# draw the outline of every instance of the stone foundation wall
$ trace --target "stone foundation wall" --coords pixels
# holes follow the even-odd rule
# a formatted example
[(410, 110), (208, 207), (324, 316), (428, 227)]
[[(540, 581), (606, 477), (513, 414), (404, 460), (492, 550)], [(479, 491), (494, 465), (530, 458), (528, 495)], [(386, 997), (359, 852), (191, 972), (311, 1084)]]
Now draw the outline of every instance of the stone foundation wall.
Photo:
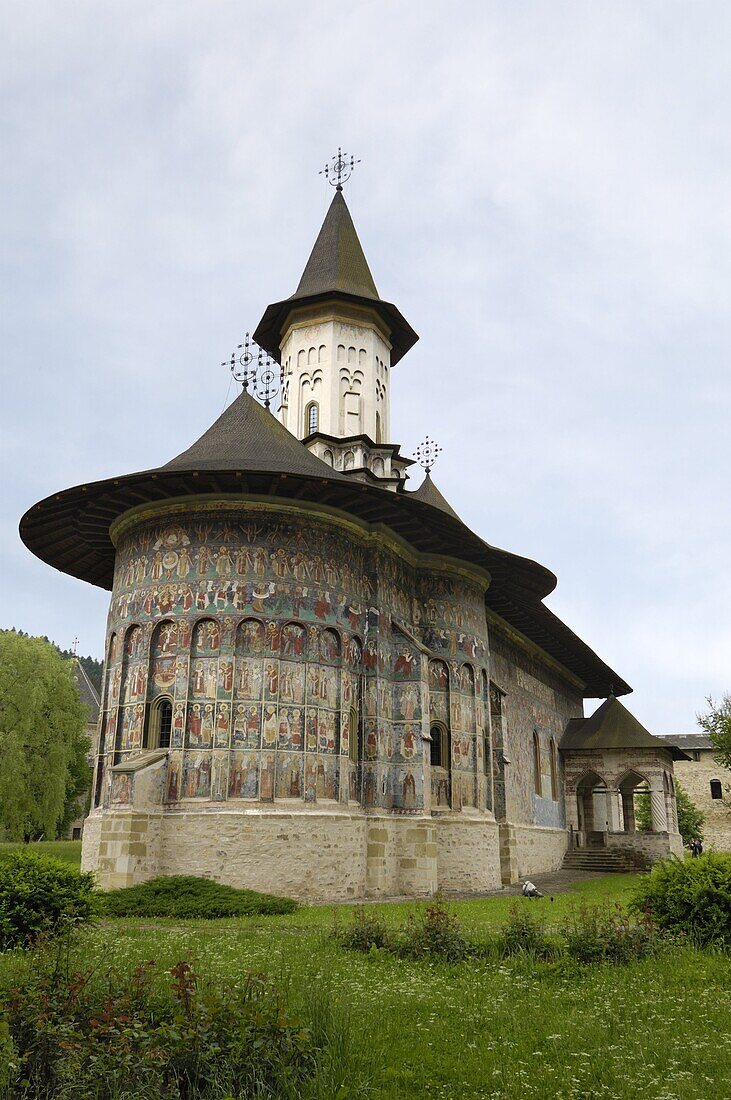
[(240, 887), (287, 895), (313, 903), (369, 897), (431, 896), (439, 889), (446, 893), (480, 893), (501, 887), (498, 824), (483, 818), (435, 818), (275, 809), (262, 811), (138, 812), (128, 810), (91, 814), (84, 835), (82, 866), (95, 871), (102, 890), (118, 888), (164, 874), (193, 874)]
[[(437, 890), (437, 824), (432, 818), (380, 816), (333, 812), (271, 810), (234, 812), (139, 813), (131, 811), (91, 814), (84, 836), (82, 866), (96, 872), (101, 889), (114, 889), (161, 875), (191, 874), (242, 887), (291, 896), (304, 901), (348, 900), (368, 896), (430, 896)], [(474, 881), (493, 885), (491, 877), (473, 873)]]
[(498, 827), (496, 822), (479, 819), (445, 817), (436, 822), (436, 833), (438, 849), (438, 862), (437, 873), (439, 890), (445, 893), (478, 893), (501, 888), (501, 876)]
[(607, 848), (635, 852), (642, 856), (649, 865), (672, 855), (681, 860), (685, 859), (682, 839), (678, 833), (660, 833), (638, 832), (628, 834), (623, 832), (617, 833), (609, 833), (607, 835)]
[(517, 879), (554, 871), (560, 868), (568, 843), (568, 835), (566, 829), (556, 829), (515, 825), (512, 830), (515, 841), (515, 859), (517, 866)]

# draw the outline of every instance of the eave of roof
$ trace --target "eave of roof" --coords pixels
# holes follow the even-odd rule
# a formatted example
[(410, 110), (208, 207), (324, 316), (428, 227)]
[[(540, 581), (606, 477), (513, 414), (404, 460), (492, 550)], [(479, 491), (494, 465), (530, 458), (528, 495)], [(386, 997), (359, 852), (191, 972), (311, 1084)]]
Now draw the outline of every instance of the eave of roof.
[(590, 717), (571, 719), (567, 724), (560, 746), (562, 752), (600, 750), (641, 749), (659, 749), (670, 752), (674, 759), (690, 759), (678, 747), (650, 733), (615, 696), (610, 695)]
[(225, 496), (243, 499), (253, 497), (308, 502), (341, 511), (367, 524), (383, 524), (420, 553), (458, 559), (487, 571), (492, 579), (485, 598), (488, 608), (584, 682), (586, 697), (607, 695), (611, 684), (619, 695), (632, 689), (541, 602), (555, 588), (556, 576), (538, 563), (487, 544), (466, 526), (440, 496), (425, 500), (419, 493), (400, 492), (343, 475), (315, 456), (247, 394), (242, 394), (197, 442), (162, 467), (67, 489), (35, 504), (21, 519), (20, 534), (27, 547), (42, 560), (64, 572), (110, 590), (113, 582), (115, 551), (109, 529), (123, 514), (138, 506), (186, 498)]

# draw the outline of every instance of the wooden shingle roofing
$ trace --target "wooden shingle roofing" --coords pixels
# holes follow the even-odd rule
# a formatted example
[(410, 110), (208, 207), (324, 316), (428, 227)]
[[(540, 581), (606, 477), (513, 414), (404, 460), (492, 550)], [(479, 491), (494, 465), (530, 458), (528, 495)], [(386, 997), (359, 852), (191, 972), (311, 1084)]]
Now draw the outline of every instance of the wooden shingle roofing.
[(334, 300), (341, 300), (370, 308), (381, 318), (391, 345), (391, 366), (395, 365), (418, 340), (418, 336), (395, 305), (380, 298), (342, 192), (336, 191), (295, 293), (286, 299), (268, 306), (254, 334), (254, 340), (279, 363), (281, 341), (285, 324), (292, 310), (300, 306)]
[(29, 509), (20, 521), (20, 535), (26, 546), (42, 560), (61, 571), (107, 589), (113, 588), (115, 550), (109, 534), (112, 523), (137, 505), (204, 496), (261, 497), (310, 502), (343, 512), (369, 524), (383, 524), (420, 553), (456, 558), (484, 569), (492, 576), (485, 604), (504, 620), (581, 680), (588, 697), (627, 693), (632, 689), (541, 602), (556, 586), (555, 575), (537, 562), (488, 545), (463, 523), (435, 487), (402, 493), (346, 477), (316, 457), (250, 396), (243, 392), (192, 446), (161, 467), (74, 487), (48, 497)]

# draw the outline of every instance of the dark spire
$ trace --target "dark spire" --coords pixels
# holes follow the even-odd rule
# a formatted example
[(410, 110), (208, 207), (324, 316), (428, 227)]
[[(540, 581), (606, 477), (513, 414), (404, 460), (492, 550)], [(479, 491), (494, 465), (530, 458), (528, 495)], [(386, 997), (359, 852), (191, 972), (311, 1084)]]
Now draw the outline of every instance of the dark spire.
[(337, 292), (380, 301), (377, 290), (342, 191), (336, 190), (324, 221), (295, 293), (291, 296), (290, 301), (330, 292)]
[(336, 191), (295, 293), (287, 299), (268, 306), (253, 336), (255, 342), (279, 363), (280, 359), (280, 344), (287, 320), (294, 307), (335, 299), (371, 308), (380, 318), (391, 345), (391, 366), (395, 365), (419, 338), (396, 307), (380, 298), (342, 192)]

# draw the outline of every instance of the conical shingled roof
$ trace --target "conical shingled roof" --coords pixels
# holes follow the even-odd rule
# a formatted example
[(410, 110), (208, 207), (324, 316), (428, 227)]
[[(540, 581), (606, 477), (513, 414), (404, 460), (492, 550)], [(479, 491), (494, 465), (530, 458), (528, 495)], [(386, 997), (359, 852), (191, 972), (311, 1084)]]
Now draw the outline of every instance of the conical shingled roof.
[(183, 452), (161, 467), (162, 471), (184, 470), (188, 471), (211, 470), (274, 471), (281, 473), (335, 479), (342, 477), (330, 466), (314, 455), (266, 409), (244, 390), (224, 411), (199, 439)]
[(288, 317), (296, 307), (334, 299), (349, 302), (370, 308), (380, 317), (391, 346), (391, 366), (395, 365), (419, 338), (396, 306), (380, 298), (342, 192), (336, 191), (295, 293), (287, 299), (268, 306), (254, 334), (254, 340), (279, 363), (281, 354), (280, 345)]
[(436, 486), (430, 476), (428, 471), (419, 488), (409, 494), (415, 499), (419, 500), (443, 511), (457, 519), (461, 519)]
[(611, 684), (620, 693), (632, 690), (597, 655), (543, 604), (542, 599), (555, 588), (556, 577), (542, 565), (484, 543), (455, 514), (435, 487), (423, 487), (425, 493), (395, 492), (377, 485), (352, 480), (318, 459), (247, 394), (242, 394), (193, 445), (162, 467), (76, 486), (53, 494), (31, 507), (21, 519), (20, 534), (27, 547), (49, 565), (101, 587), (113, 588), (115, 554), (110, 528), (131, 509), (170, 501), (222, 496), (242, 500), (266, 498), (312, 504), (348, 514), (368, 525), (381, 523), (421, 553), (445, 555), (470, 562), (487, 571), (492, 579), (485, 598), (489, 608), (582, 680), (587, 698), (605, 694)]
[(334, 291), (380, 301), (376, 287), (348, 208), (341, 191), (336, 191), (296, 291), (291, 297), (290, 301)]
[(561, 751), (636, 749), (662, 749), (673, 754), (674, 759), (688, 759), (688, 757), (665, 739), (652, 735), (615, 696), (609, 696), (589, 718), (571, 719), (568, 723), (560, 744)]

